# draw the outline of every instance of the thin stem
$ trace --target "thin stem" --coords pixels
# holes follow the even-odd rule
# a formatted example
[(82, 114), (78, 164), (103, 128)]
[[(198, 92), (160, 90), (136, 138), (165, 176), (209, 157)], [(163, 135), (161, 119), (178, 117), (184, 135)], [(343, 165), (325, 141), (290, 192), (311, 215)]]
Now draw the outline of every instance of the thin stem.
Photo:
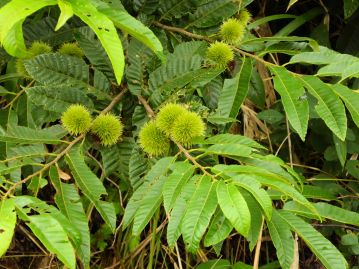
[(32, 80), (27, 86), (22, 88), (23, 89), (19, 91), (16, 95), (3, 109), (6, 109), (12, 105), (25, 91), (35, 83), (35, 80)]

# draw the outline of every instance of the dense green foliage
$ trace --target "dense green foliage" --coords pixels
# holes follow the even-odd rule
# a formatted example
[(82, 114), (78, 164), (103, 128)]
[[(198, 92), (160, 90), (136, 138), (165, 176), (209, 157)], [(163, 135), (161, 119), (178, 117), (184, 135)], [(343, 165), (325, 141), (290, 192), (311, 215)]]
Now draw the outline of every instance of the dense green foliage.
[[(359, 259), (358, 225), (359, 131), (359, 49), (348, 45), (358, 37), (347, 29), (359, 15), (358, 1), (344, 0), (344, 8), (331, 4), (276, 1), (230, 0), (122, 0), (8, 0), (0, 2), (0, 107), (0, 265), (15, 263), (35, 268), (64, 265), (68, 268), (260, 268), (319, 268), (320, 264), (329, 269), (358, 269)], [(43, 252), (45, 258), (32, 259), (26, 252), (26, 247)], [(335, 48), (329, 27), (342, 31)], [(13, 259), (11, 251), (25, 253)], [(344, 12), (344, 16), (333, 16), (332, 12)], [(273, 2), (273, 7), (265, 7), (266, 2)], [(331, 18), (337, 25), (328, 24)]]

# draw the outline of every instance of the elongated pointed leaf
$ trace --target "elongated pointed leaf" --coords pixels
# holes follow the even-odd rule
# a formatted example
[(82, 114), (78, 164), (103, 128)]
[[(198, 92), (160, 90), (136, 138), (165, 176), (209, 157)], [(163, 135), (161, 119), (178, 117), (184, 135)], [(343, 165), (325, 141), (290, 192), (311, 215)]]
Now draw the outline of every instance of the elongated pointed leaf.
[(294, 258), (294, 247), (295, 241), (294, 241), (290, 227), (287, 222), (284, 221), (279, 215), (276, 210), (274, 210), (272, 219), (267, 224), (271, 238), (276, 249), (277, 256), (282, 268), (285, 269), (290, 269)]
[(161, 43), (154, 33), (147, 27), (138, 20), (131, 16), (126, 10), (122, 9), (116, 9), (104, 4), (98, 7), (99, 12), (103, 13), (111, 19), (116, 27), (120, 28), (123, 31), (129, 34), (144, 44), (148, 47), (158, 55), (162, 57), (162, 53), (163, 49)]
[(30, 56), (30, 54), (27, 50), (24, 39), (23, 34), (22, 23), (23, 25), (23, 20), (21, 20), (16, 23), (8, 32), (1, 43), (8, 54), (23, 58)]
[(162, 188), (164, 183), (167, 178), (166, 176), (161, 176), (155, 181), (151, 182), (151, 185), (149, 185), (141, 200), (141, 202), (135, 214), (134, 219), (133, 227), (132, 232), (133, 230), (133, 235), (138, 236), (142, 232), (160, 206), (162, 201)]
[(64, 230), (57, 220), (48, 214), (29, 216), (25, 219), (24, 219), (31, 230), (39, 240), (43, 243), (47, 250), (56, 255), (65, 265), (71, 269), (75, 269), (76, 267), (75, 251), (68, 238)]
[[(7, 52), (11, 55), (17, 57), (25, 57), (27, 53), (23, 52), (23, 48), (25, 48), (24, 39), (20, 35), (22, 31), (16, 33), (15, 31), (20, 29), (22, 22), (29, 16), (38, 10), (46, 6), (54, 5), (58, 2), (55, 0), (39, 0), (35, 1), (19, 0), (12, 0), (3, 6), (0, 10), (0, 44), (6, 44), (6, 48), (11, 49)], [(7, 37), (10, 32), (11, 39), (16, 38), (16, 43), (21, 50), (15, 49), (9, 47), (9, 37)]]
[(223, 87), (218, 102), (218, 108), (216, 114), (218, 116), (236, 118), (239, 111), (240, 107), (244, 100), (248, 92), (249, 88), (249, 84), (252, 72), (252, 59), (248, 58), (243, 58), (243, 62), (240, 70), (233, 79), (225, 79)]
[(175, 164), (173, 168), (173, 172), (166, 180), (163, 187), (163, 200), (165, 209), (167, 213), (171, 210), (177, 198), (185, 185), (194, 172), (195, 168), (194, 166), (184, 162), (180, 162)]
[(232, 183), (227, 184), (220, 180), (217, 185), (217, 196), (218, 202), (222, 211), (237, 231), (239, 233), (247, 237), (250, 228), (251, 218), (249, 210), (246, 202), (243, 196), (238, 189), (238, 187)]
[(116, 78), (118, 84), (120, 84), (122, 79), (125, 64), (123, 50), (121, 41), (117, 33), (117, 31), (112, 21), (105, 15), (97, 10), (95, 6), (89, 1), (85, 0), (70, 0), (70, 1), (74, 14), (81, 18), (96, 34), (109, 57), (111, 61), (114, 71)]
[(133, 195), (131, 197), (126, 207), (123, 219), (123, 226), (122, 224), (123, 229), (127, 227), (132, 221), (135, 215), (139, 208), (142, 204), (143, 197), (151, 190), (153, 184), (158, 181), (161, 177), (165, 175), (175, 159), (171, 157), (167, 157), (161, 159), (155, 163), (151, 169), (145, 177), (145, 182), (141, 186), (137, 188)]
[(336, 136), (342, 140), (344, 140), (346, 136), (347, 126), (347, 120), (346, 115), (345, 108), (343, 104), (333, 91), (331, 87), (322, 81), (318, 78), (314, 76), (301, 76), (303, 77), (298, 77), (302, 82), (304, 86), (318, 101), (318, 103), (315, 108), (318, 114), (324, 121), (329, 128)]
[[(359, 226), (359, 213), (351, 211), (329, 204), (321, 202), (316, 203), (312, 203), (317, 210), (320, 216), (326, 219), (334, 220), (334, 221), (352, 225)], [(295, 202), (291, 201), (286, 203), (284, 207), (285, 210), (290, 211), (296, 214), (299, 214), (306, 217), (313, 218), (319, 218), (316, 216), (306, 208)]]
[(287, 222), (291, 227), (291, 229), (297, 233), (319, 259), (322, 263), (327, 269), (343, 269), (348, 268), (348, 264), (343, 256), (335, 246), (320, 233), (316, 230), (309, 224), (300, 218), (286, 211), (280, 210), (278, 212), (283, 221)]
[(359, 93), (350, 89), (347, 87), (343, 85), (339, 84), (334, 84), (336, 85), (331, 85), (331, 87), (338, 96), (342, 99), (350, 113), (354, 122), (358, 127), (359, 125)]
[(299, 135), (304, 142), (307, 131), (309, 116), (309, 106), (307, 100), (302, 98), (305, 93), (305, 91), (301, 84), (301, 82), (283, 67), (278, 66), (274, 67), (271, 66), (270, 69), (275, 78), (273, 78), (275, 90), (280, 94), (282, 103), (283, 105), (289, 121), (295, 130)]
[(196, 185), (197, 185), (193, 195), (189, 201), (187, 206), (187, 210), (185, 216), (183, 217), (181, 231), (185, 242), (189, 251), (194, 252), (198, 249), (200, 241), (206, 230), (210, 222), (210, 220), (217, 206), (216, 187), (216, 183), (212, 183), (210, 178), (207, 176), (203, 176), (199, 180)]
[(268, 220), (270, 220), (272, 215), (272, 202), (269, 196), (265, 190), (261, 188), (261, 184), (253, 177), (246, 175), (239, 175), (241, 176), (232, 177), (233, 183), (247, 190), (256, 200), (260, 205), (264, 213)]
[(196, 180), (201, 176), (195, 174), (187, 183), (183, 188), (181, 193), (176, 200), (170, 215), (169, 222), (167, 228), (167, 232), (166, 236), (168, 245), (172, 248), (174, 247), (176, 242), (181, 234), (181, 225), (183, 217), (186, 212), (188, 202), (192, 196), (196, 188), (195, 184)]
[(60, 138), (66, 135), (66, 131), (59, 125), (53, 126), (49, 128), (43, 129), (38, 130), (22, 126), (8, 125), (8, 130), (6, 131), (0, 127), (0, 141), (7, 142), (23, 144), (36, 144), (40, 143), (49, 144), (57, 144), (61, 142)]
[(73, 12), (72, 7), (69, 3), (62, 0), (58, 0), (58, 5), (61, 11), (60, 18), (59, 16), (58, 22), (55, 28), (55, 31), (59, 30), (73, 15)]
[(114, 231), (116, 227), (116, 217), (115, 210), (113, 204), (102, 201), (100, 199), (102, 195), (106, 195), (107, 193), (102, 183), (99, 179), (89, 168), (84, 161), (84, 156), (80, 152), (80, 147), (76, 145), (66, 156), (66, 161), (68, 164), (75, 179), (77, 184), (85, 196), (93, 203), (97, 210), (105, 221), (108, 224), (112, 231)]
[(208, 247), (214, 245), (223, 241), (228, 237), (230, 233), (233, 229), (233, 225), (231, 223), (225, 216), (221, 210), (217, 210), (217, 211), (213, 217), (204, 240), (204, 246)]
[(90, 256), (90, 233), (87, 218), (82, 204), (81, 199), (74, 185), (70, 184), (63, 183), (60, 181), (58, 173), (55, 167), (50, 167), (50, 177), (54, 186), (56, 190), (55, 201), (62, 214), (64, 214), (75, 227), (79, 230), (81, 237), (80, 244), (76, 245), (75, 249), (81, 260), (86, 268), (89, 268)]
[(14, 233), (16, 222), (16, 217), (14, 201), (11, 199), (7, 199), (0, 202), (0, 243), (1, 241), (0, 248), (0, 257), (4, 255), (11, 244)]

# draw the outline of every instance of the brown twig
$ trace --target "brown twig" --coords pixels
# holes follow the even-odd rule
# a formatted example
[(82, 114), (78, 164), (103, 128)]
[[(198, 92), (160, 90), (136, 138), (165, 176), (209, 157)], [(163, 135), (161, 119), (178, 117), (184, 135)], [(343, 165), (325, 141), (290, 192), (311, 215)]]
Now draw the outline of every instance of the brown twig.
[[(36, 172), (28, 176), (22, 180), (18, 182), (17, 182), (12, 186), (9, 189), (5, 194), (2, 199), (4, 199), (8, 197), (11, 193), (14, 190), (19, 186), (25, 183), (34, 177), (40, 175), (45, 171), (58, 162), (63, 156), (69, 152), (74, 145), (75, 145), (85, 137), (85, 134), (81, 134), (80, 136), (76, 137), (73, 141), (68, 144), (66, 148), (57, 155), (55, 159), (45, 165), (43, 168)], [(116, 95), (112, 101), (101, 113), (105, 113), (109, 111), (114, 107), (116, 103), (118, 103), (126, 91), (126, 89), (122, 91), (117, 95)]]
[(22, 90), (20, 90), (12, 100), (6, 105), (5, 106), (3, 109), (6, 109), (12, 105), (25, 91), (35, 83), (35, 80), (32, 80), (27, 86), (22, 88)]
[[(192, 33), (181, 28), (165, 25), (161, 23), (157, 22), (154, 22), (154, 25), (171, 32), (176, 32), (194, 39), (204, 40), (210, 42), (210, 43), (214, 42), (214, 40), (206, 36), (201, 35)], [(276, 65), (261, 58), (255, 55), (242, 50), (234, 46), (231, 46), (232, 49), (241, 54), (245, 56), (251, 57), (259, 62), (261, 62), (268, 66), (276, 66)]]
[(154, 22), (155, 25), (161, 28), (171, 32), (176, 32), (189, 37), (196, 39), (205, 40), (209, 42), (213, 42), (213, 40), (208, 37), (201, 35), (192, 33), (185, 30), (184, 29), (171, 26), (165, 25), (161, 23), (157, 22)]
[(138, 98), (141, 103), (144, 107), (146, 111), (150, 118), (154, 118), (155, 117), (155, 113), (154, 112), (148, 103), (145, 98), (139, 95)]

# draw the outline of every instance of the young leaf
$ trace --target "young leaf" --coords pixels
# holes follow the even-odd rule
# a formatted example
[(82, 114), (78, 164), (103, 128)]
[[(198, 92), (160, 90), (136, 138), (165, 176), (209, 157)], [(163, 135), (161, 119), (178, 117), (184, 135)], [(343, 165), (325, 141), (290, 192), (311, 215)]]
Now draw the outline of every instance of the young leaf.
[(62, 0), (58, 0), (58, 5), (61, 11), (60, 18), (59, 16), (58, 22), (55, 28), (55, 31), (59, 30), (73, 15), (73, 11), (71, 5), (68, 3)]
[(327, 269), (343, 269), (348, 268), (348, 264), (343, 256), (335, 246), (320, 233), (316, 230), (309, 224), (300, 218), (286, 211), (281, 210), (277, 211), (280, 218), (291, 226), (291, 229), (297, 233), (319, 259), (322, 263)]
[(232, 183), (227, 184), (220, 180), (217, 185), (217, 196), (218, 202), (222, 211), (237, 231), (239, 233), (244, 236), (247, 236), (249, 231), (251, 220), (251, 216), (246, 202), (242, 195), (238, 189), (237, 186)]
[(163, 50), (161, 42), (159, 40), (150, 29), (143, 24), (138, 20), (131, 16), (128, 12), (123, 9), (116, 9), (104, 4), (98, 7), (98, 11), (104, 14), (110, 18), (113, 22), (116, 27), (120, 28), (124, 32), (128, 33), (141, 42), (147, 46), (153, 51), (161, 58), (163, 57), (162, 52)]
[(289, 121), (293, 127), (298, 133), (301, 138), (304, 142), (307, 131), (309, 116), (309, 106), (307, 100), (301, 98), (305, 93), (305, 91), (301, 84), (302, 83), (288, 71), (283, 67), (275, 66), (277, 67), (270, 67), (271, 72), (274, 76), (273, 80), (275, 89), (281, 96), (283, 105)]
[(5, 48), (8, 48), (9, 40), (5, 41), (8, 37), (6, 36), (9, 34), (16, 38), (16, 45), (17, 43), (22, 50), (12, 49), (11, 47), (8, 53), (15, 57), (22, 57), (26, 56), (22, 49), (25, 48), (24, 39), (18, 35), (22, 32), (15, 33), (15, 30), (21, 29), (22, 22), (29, 16), (38, 10), (46, 6), (54, 5), (58, 2), (55, 0), (39, 0), (35, 1), (19, 0), (13, 0), (4, 5), (0, 10), (0, 44), (7, 44)]
[(309, 76), (299, 76), (298, 79), (302, 82), (304, 87), (318, 100), (318, 104), (315, 107), (315, 109), (320, 117), (321, 117), (334, 134), (343, 141), (346, 137), (347, 125), (347, 120), (346, 115), (345, 108), (343, 104), (333, 91), (330, 86), (323, 82), (317, 77), (307, 75)]
[(182, 221), (181, 229), (183, 237), (189, 251), (194, 252), (198, 249), (200, 241), (208, 226), (211, 218), (217, 206), (216, 189), (216, 183), (212, 183), (209, 177), (204, 175), (198, 180), (196, 188), (191, 198), (188, 203), (186, 213)]
[(14, 233), (16, 222), (16, 217), (14, 201), (11, 199), (8, 199), (0, 201), (0, 214), (1, 218), (0, 219), (0, 257), (2, 257), (6, 252), (10, 245), (11, 244)]
[(113, 205), (104, 201), (100, 201), (101, 196), (107, 193), (102, 183), (99, 179), (89, 168), (85, 163), (84, 157), (80, 152), (80, 147), (78, 146), (72, 149), (66, 156), (66, 161), (68, 164), (75, 179), (77, 184), (85, 196), (93, 203), (97, 210), (105, 221), (108, 224), (112, 231), (114, 231), (116, 227), (116, 218), (115, 209)]
[(117, 82), (119, 85), (121, 82), (125, 65), (122, 44), (115, 27), (112, 21), (105, 15), (97, 10), (95, 6), (90, 2), (86, 0), (70, 0), (71, 5), (73, 9), (74, 14), (78, 16), (94, 31), (101, 42), (111, 61), (113, 67)]
[(271, 238), (276, 249), (277, 256), (281, 266), (284, 269), (290, 269), (294, 258), (294, 247), (295, 241), (294, 241), (290, 227), (279, 215), (275, 209), (271, 221), (267, 221), (267, 225)]
[(79, 230), (81, 237), (80, 244), (76, 246), (76, 251), (84, 264), (85, 268), (89, 268), (90, 258), (90, 233), (87, 218), (82, 204), (81, 199), (74, 185), (61, 182), (57, 171), (55, 167), (51, 167), (49, 172), (51, 180), (56, 190), (55, 201), (62, 214), (68, 218), (71, 224), (75, 226)]

